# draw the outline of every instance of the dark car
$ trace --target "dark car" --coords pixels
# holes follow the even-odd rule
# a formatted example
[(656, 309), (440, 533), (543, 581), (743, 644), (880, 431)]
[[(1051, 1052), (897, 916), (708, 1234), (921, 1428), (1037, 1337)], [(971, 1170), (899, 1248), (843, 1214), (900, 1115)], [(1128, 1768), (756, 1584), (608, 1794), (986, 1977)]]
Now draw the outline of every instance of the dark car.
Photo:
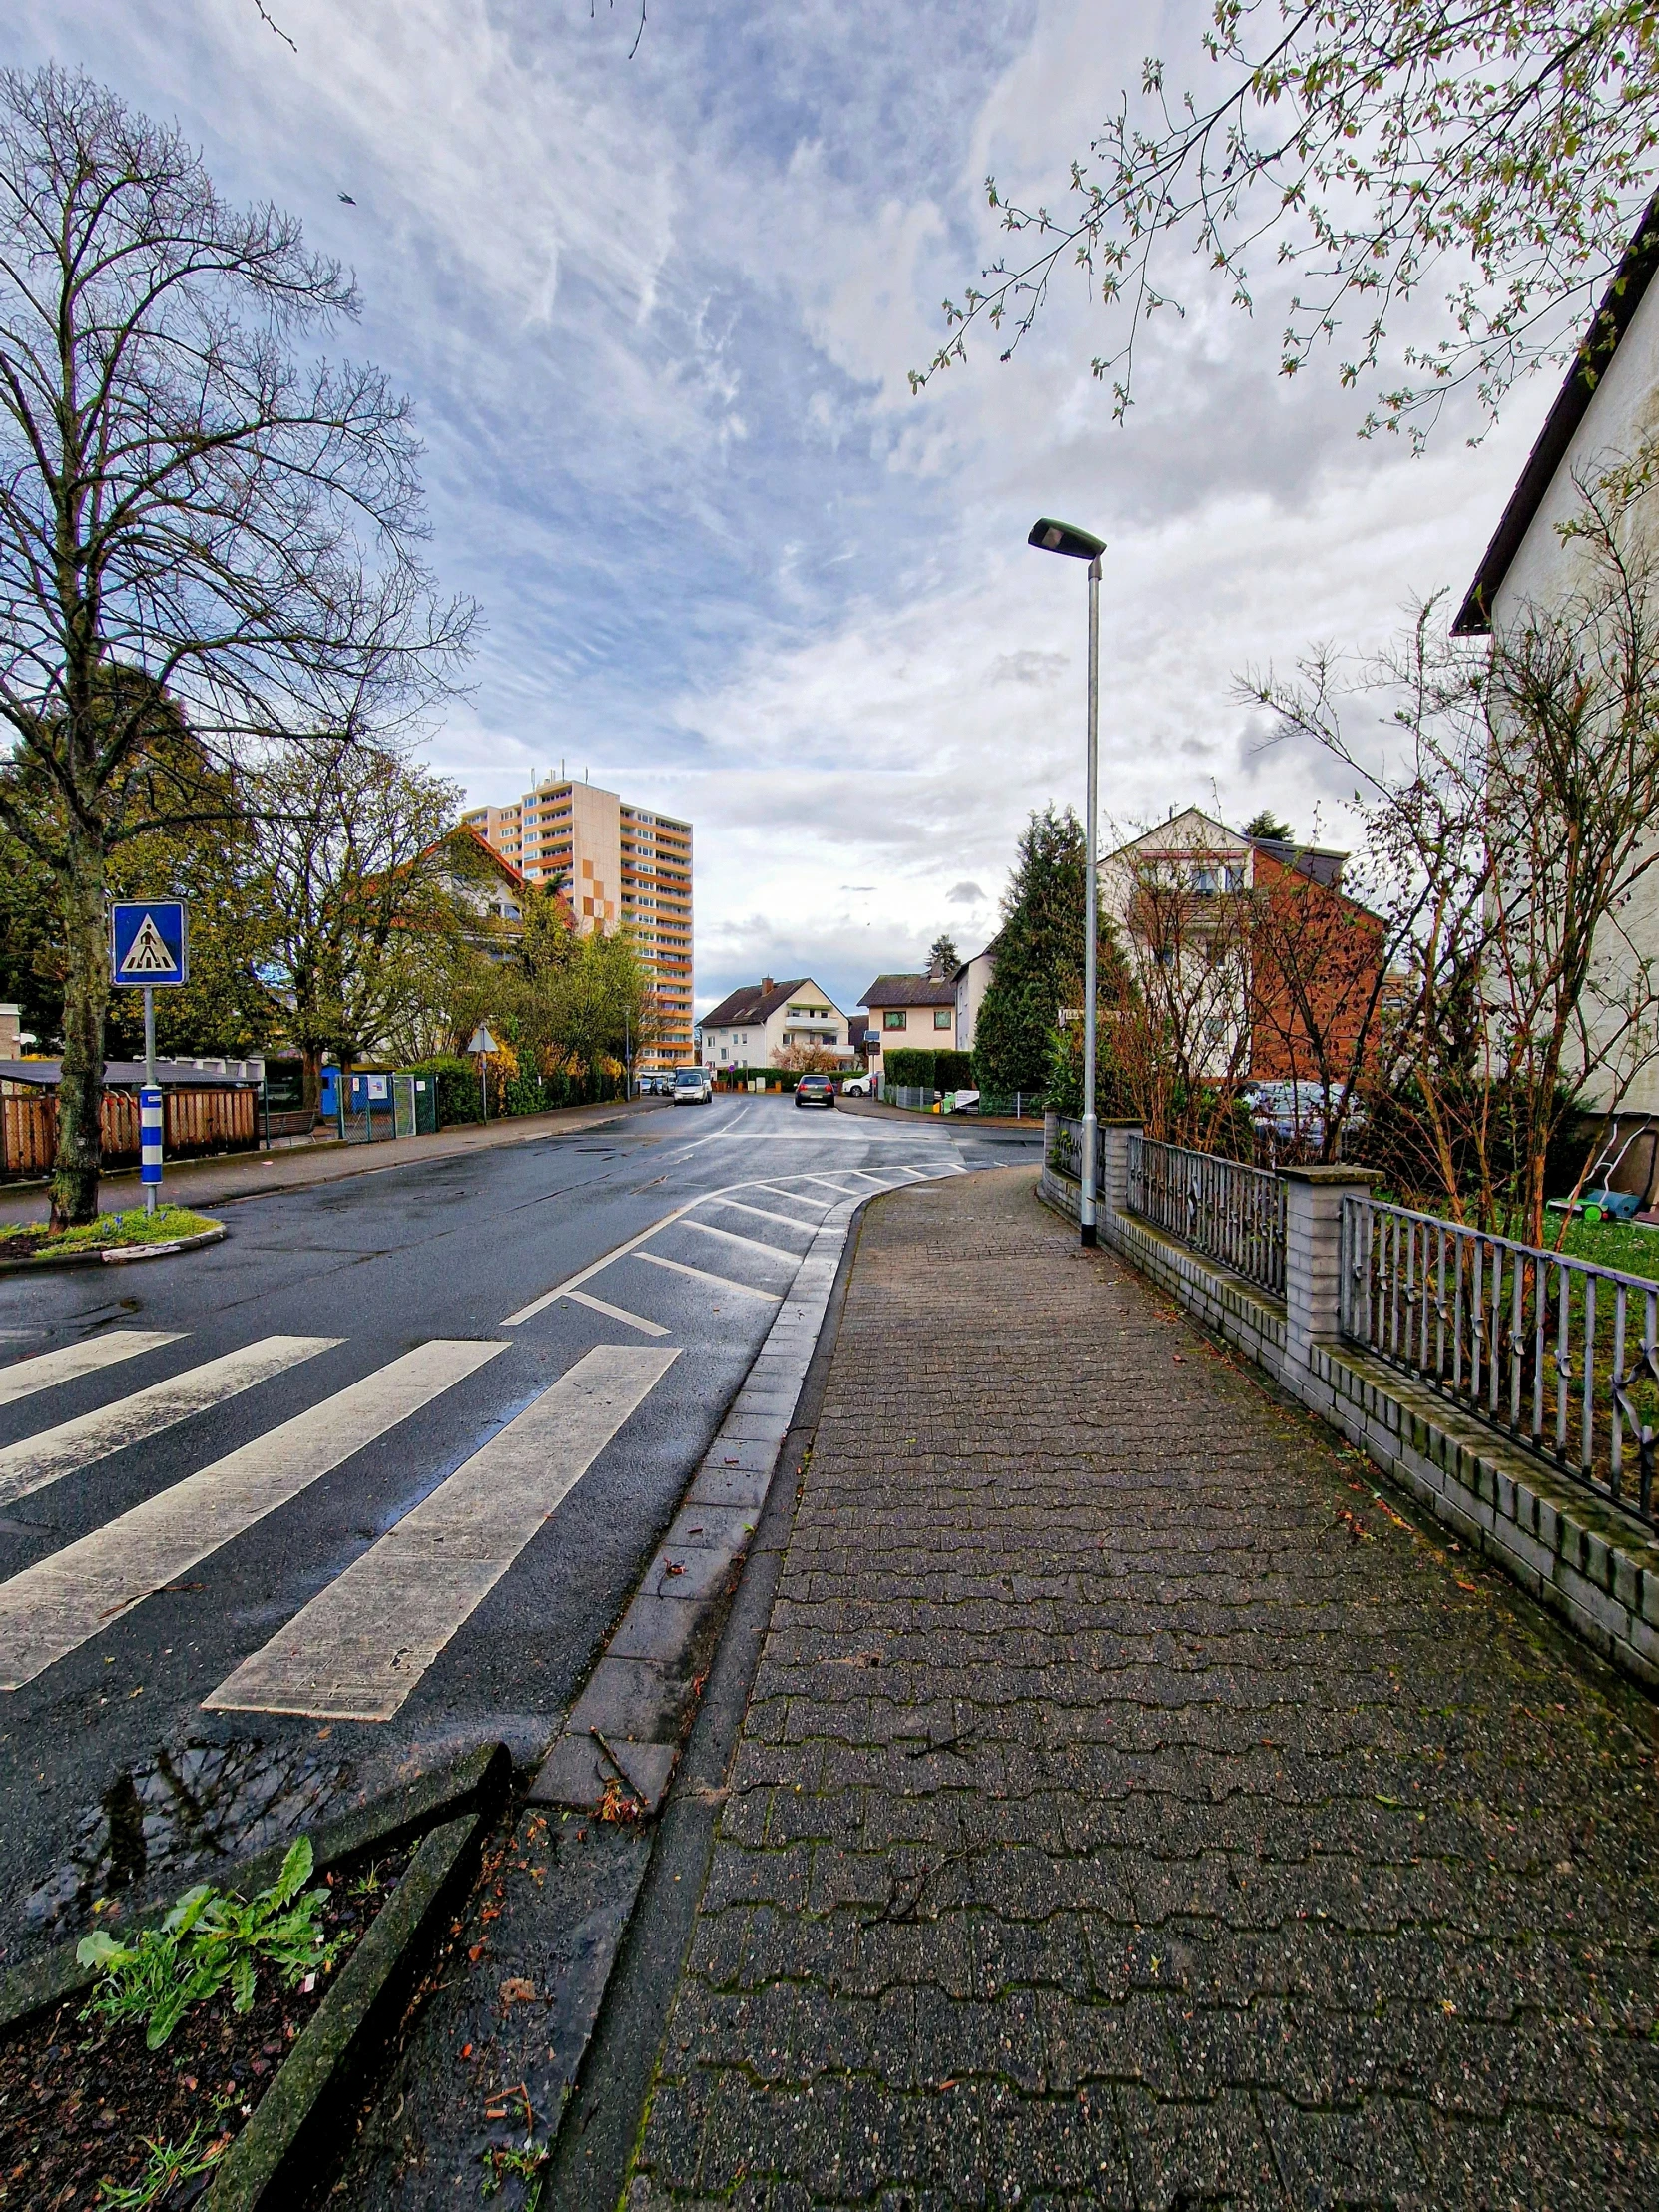
[(799, 1078), (795, 1092), (795, 1103), (798, 1108), (821, 1106), (832, 1109), (835, 1104), (834, 1087), (830, 1077), (823, 1074), (806, 1074)]

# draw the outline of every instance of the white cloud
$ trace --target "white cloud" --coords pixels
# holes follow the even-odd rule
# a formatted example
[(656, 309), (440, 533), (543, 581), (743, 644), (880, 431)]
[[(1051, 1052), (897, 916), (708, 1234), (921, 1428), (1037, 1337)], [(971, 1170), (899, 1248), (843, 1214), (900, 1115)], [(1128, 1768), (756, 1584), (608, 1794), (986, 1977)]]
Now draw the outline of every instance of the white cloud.
[(447, 586), (476, 593), (490, 627), (474, 690), (433, 740), (433, 759), (480, 800), (511, 795), (558, 761), (696, 823), (699, 1003), (760, 972), (811, 972), (844, 1004), (878, 971), (917, 961), (947, 918), (967, 951), (992, 931), (1017, 832), (1031, 807), (1083, 799), (1084, 571), (1026, 549), (1030, 520), (1055, 511), (1108, 538), (1102, 599), (1101, 785), (1105, 814), (1126, 825), (1195, 799), (1241, 819), (1261, 806), (1340, 825), (1342, 794), (1324, 763), (1266, 749), (1232, 682), (1248, 666), (1290, 662), (1313, 638), (1375, 643), (1412, 592), (1467, 581), (1550, 394), (1523, 390), (1499, 436), (1470, 452), (1447, 424), (1426, 461), (1354, 439), (1362, 405), (1319, 365), (1292, 385), (1276, 376), (1278, 320), (1270, 284), (1252, 320), (1229, 309), (1197, 264), (1183, 273), (1188, 313), (1147, 333), (1125, 428), (1087, 365), (1110, 337), (1080, 280), (1059, 273), (1043, 320), (1007, 366), (990, 336), (913, 399), (905, 376), (941, 339), (940, 307), (1002, 243), (981, 191), (987, 169), (1029, 199), (1063, 203), (1067, 166), (1147, 51), (1193, 54), (1207, 0), (1100, 10), (1079, 0), (895, 10), (868, 0), (764, 0), (738, 17), (710, 0), (653, 13), (635, 61), (624, 58), (638, 18), (571, 0), (283, 0), (296, 58), (238, 0), (24, 0), (13, 51), (80, 61), (150, 111), (179, 115), (228, 193), (285, 203), (358, 270), (367, 307), (357, 344), (413, 389), (428, 447), (436, 564)]

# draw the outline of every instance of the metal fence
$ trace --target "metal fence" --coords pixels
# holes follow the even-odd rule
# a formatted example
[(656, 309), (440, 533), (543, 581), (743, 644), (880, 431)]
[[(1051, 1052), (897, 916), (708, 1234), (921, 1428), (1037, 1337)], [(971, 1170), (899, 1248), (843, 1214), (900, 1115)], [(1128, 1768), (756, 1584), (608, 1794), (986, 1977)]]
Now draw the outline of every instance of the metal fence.
[(1599, 1493), (1652, 1522), (1655, 1443), (1659, 1428), (1659, 1284), (1365, 1197), (1352, 1195), (1343, 1201), (1341, 1326), (1347, 1338), (1412, 1375)]
[(1285, 1190), (1279, 1176), (1248, 1165), (1133, 1135), (1127, 1140), (1128, 1206), (1131, 1212), (1277, 1296), (1284, 1296), (1286, 1239)]

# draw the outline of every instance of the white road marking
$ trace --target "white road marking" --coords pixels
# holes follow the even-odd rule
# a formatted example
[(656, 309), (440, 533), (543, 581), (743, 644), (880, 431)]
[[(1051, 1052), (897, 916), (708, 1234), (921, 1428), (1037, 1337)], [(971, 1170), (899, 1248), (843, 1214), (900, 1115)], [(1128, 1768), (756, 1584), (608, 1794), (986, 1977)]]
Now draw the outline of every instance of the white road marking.
[(126, 1446), (160, 1432), (342, 1342), (334, 1337), (272, 1336), (133, 1393), (112, 1404), (0, 1450), (0, 1505), (25, 1496)]
[(676, 1225), (752, 1251), (764, 1252), (794, 1268), (798, 1261), (799, 1256), (761, 1238), (731, 1231), (693, 1219), (687, 1219)]
[(811, 1234), (811, 1226), (793, 1217), (786, 1217), (732, 1198), (710, 1194), (709, 1202), (731, 1209), (744, 1211), (759, 1218)]
[(426, 1670), (679, 1357), (678, 1349), (597, 1346), (365, 1552), (204, 1701), (209, 1709), (288, 1712), (317, 1717), (376, 1721), (391, 1719)]
[(516, 1327), (531, 1319), (561, 1298), (573, 1292), (591, 1277), (677, 1219), (686, 1209), (680, 1208), (661, 1217), (647, 1228), (506, 1318), (499, 1326)]
[(561, 1295), (609, 1318), (649, 1335), (664, 1336), (669, 1333), (666, 1328), (580, 1289), (564, 1291)]
[(499, 1342), (430, 1341), (176, 1484), (0, 1585), (0, 1689), (16, 1690), (97, 1633), (114, 1619), (240, 1535), (505, 1349)]
[(103, 1369), (174, 1342), (186, 1333), (119, 1329), (77, 1345), (17, 1361), (0, 1370), (0, 1405), (10, 1404), (38, 1391)]
[(821, 1220), (827, 1209), (827, 1202), (816, 1194), (794, 1191), (772, 1182), (758, 1181), (742, 1187), (771, 1193), (816, 1210)]
[(781, 1303), (781, 1294), (759, 1288), (735, 1279), (722, 1276), (670, 1258), (643, 1250), (637, 1250), (631, 1257), (663, 1269), (670, 1270), (723, 1290), (730, 1289), (775, 1303)]
[[(820, 1175), (809, 1175), (801, 1179), (821, 1184), (836, 1192), (839, 1197), (846, 1197), (856, 1195), (854, 1191), (849, 1190), (845, 1183), (830, 1176)], [(862, 1172), (856, 1170), (841, 1171), (844, 1176)]]

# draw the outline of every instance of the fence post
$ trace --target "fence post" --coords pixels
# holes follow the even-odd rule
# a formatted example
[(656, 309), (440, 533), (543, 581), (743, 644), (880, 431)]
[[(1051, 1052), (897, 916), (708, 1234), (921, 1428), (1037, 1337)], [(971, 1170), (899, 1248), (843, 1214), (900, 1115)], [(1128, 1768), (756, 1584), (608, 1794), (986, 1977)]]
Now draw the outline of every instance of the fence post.
[(1138, 1119), (1102, 1120), (1099, 1125), (1099, 1196), (1102, 1218), (1108, 1221), (1128, 1213), (1128, 1158), (1130, 1137), (1142, 1134), (1144, 1125)]
[(1293, 1363), (1309, 1366), (1315, 1344), (1339, 1337), (1341, 1304), (1341, 1223), (1343, 1198), (1349, 1193), (1369, 1189), (1378, 1172), (1352, 1166), (1281, 1167), (1278, 1172), (1286, 1187), (1286, 1290), (1287, 1352)]

